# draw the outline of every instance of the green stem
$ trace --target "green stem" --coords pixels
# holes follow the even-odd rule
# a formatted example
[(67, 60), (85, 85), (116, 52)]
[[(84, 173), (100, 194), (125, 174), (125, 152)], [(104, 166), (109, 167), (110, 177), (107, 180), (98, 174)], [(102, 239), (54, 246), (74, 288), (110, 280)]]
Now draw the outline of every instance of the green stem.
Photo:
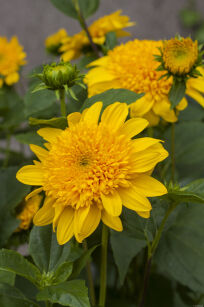
[(67, 115), (66, 105), (65, 100), (65, 89), (60, 89), (59, 92), (60, 97), (61, 111), (61, 115), (64, 117), (68, 116)]
[(6, 168), (8, 166), (10, 153), (10, 142), (11, 136), (9, 132), (8, 132), (6, 136), (6, 143), (5, 158), (3, 163), (3, 167)]
[(100, 57), (99, 51), (95, 43), (94, 43), (90, 33), (84, 17), (80, 9), (80, 8), (78, 0), (73, 0), (74, 4), (76, 10), (78, 15), (78, 19), (80, 23), (80, 24), (86, 33), (93, 51), (98, 58)]
[[(93, 307), (96, 306), (96, 302), (95, 291), (93, 277), (91, 269), (91, 262), (89, 261), (87, 261), (86, 265), (86, 269), (88, 281), (90, 294), (90, 298), (91, 304)], [(88, 249), (87, 242), (85, 239), (83, 242), (83, 247), (86, 252)]]
[(172, 123), (171, 128), (171, 179), (174, 184), (175, 174), (175, 123)]
[(46, 301), (45, 304), (46, 307), (52, 307), (52, 303), (48, 301)]
[(103, 224), (102, 232), (102, 236), (101, 253), (101, 258), (100, 277), (100, 286), (99, 303), (99, 307), (105, 307), (106, 297), (106, 291), (107, 273), (107, 259), (108, 241), (108, 228), (107, 226)]

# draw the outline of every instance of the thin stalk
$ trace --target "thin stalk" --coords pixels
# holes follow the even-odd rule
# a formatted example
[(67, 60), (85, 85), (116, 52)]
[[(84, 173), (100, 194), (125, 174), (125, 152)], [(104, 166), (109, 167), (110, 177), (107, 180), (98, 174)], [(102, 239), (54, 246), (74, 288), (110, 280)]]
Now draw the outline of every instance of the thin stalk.
[(150, 276), (152, 260), (155, 252), (157, 248), (160, 241), (163, 230), (167, 220), (169, 216), (175, 208), (177, 205), (177, 203), (173, 203), (169, 208), (166, 213), (161, 223), (159, 228), (156, 233), (155, 237), (150, 247), (148, 245), (148, 251), (147, 264), (146, 262), (144, 277), (143, 286), (141, 294), (141, 298), (140, 298), (138, 307), (144, 307), (147, 293), (149, 280)]
[(103, 224), (102, 232), (102, 236), (101, 253), (101, 258), (100, 277), (100, 286), (99, 303), (99, 307), (105, 307), (106, 297), (106, 292), (107, 274), (107, 259), (108, 241), (108, 228), (107, 226)]
[(8, 166), (10, 153), (10, 142), (11, 136), (9, 132), (8, 132), (6, 136), (6, 145), (5, 154), (5, 158), (2, 166), (5, 168)]
[(86, 33), (93, 51), (97, 57), (100, 57), (99, 51), (95, 43), (94, 43), (90, 33), (88, 27), (86, 23), (86, 21), (80, 9), (79, 3), (78, 0), (73, 0), (75, 7), (76, 10), (78, 15), (78, 19), (82, 27)]
[(46, 307), (52, 307), (52, 303), (48, 301), (46, 301), (45, 304)]
[(172, 182), (174, 182), (175, 176), (175, 123), (172, 123), (171, 128), (171, 178)]
[[(95, 291), (93, 277), (91, 269), (91, 262), (89, 261), (87, 261), (86, 266), (87, 277), (89, 286), (90, 298), (91, 304), (93, 307), (96, 306), (96, 302)], [(86, 252), (88, 249), (87, 242), (85, 239), (83, 242), (83, 247)]]
[(65, 89), (60, 89), (59, 92), (60, 99), (61, 109), (61, 115), (64, 117), (66, 117), (67, 113), (65, 99)]

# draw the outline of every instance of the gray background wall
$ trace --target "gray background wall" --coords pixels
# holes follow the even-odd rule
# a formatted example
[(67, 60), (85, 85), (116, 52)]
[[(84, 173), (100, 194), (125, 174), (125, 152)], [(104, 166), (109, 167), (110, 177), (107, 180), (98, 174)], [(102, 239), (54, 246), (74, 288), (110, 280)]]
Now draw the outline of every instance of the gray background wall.
[[(0, 0), (0, 36), (5, 36), (10, 37), (13, 35), (18, 35), (20, 42), (24, 45), (27, 56), (28, 65), (25, 67), (24, 72), (28, 72), (33, 67), (44, 62), (48, 59), (44, 49), (44, 41), (46, 37), (62, 27), (66, 28), (69, 33), (73, 34), (80, 30), (78, 22), (64, 15), (52, 6), (50, 0)], [(137, 21), (137, 25), (131, 29), (132, 37), (143, 39), (153, 39), (168, 38), (182, 31), (179, 21), (178, 16), (180, 9), (186, 6), (188, 0), (111, 0), (101, 0), (100, 10), (95, 15), (88, 20), (88, 23), (105, 14), (108, 14), (118, 9), (122, 9), (124, 14), (130, 15), (132, 21)], [(204, 16), (204, 0), (197, 0), (198, 7)]]

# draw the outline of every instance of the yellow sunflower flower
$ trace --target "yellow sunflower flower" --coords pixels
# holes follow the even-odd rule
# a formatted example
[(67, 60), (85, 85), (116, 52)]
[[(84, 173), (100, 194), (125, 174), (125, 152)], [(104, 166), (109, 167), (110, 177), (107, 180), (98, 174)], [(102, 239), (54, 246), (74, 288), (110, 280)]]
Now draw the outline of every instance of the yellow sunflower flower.
[(21, 222), (17, 230), (17, 231), (30, 229), (29, 228), (32, 222), (34, 216), (37, 212), (39, 210), (40, 204), (42, 200), (42, 196), (40, 195), (36, 195), (26, 201), (23, 209), (17, 217), (17, 219), (20, 219), (21, 221)]
[[(157, 125), (159, 121), (160, 117), (169, 122), (173, 122), (177, 121), (177, 116), (174, 111), (170, 107), (170, 102), (168, 98), (168, 94), (173, 82), (173, 77), (159, 79), (165, 73), (162, 71), (156, 71), (158, 64), (155, 60), (154, 55), (159, 53), (158, 47), (162, 47), (163, 45), (162, 41), (140, 40), (134, 40), (116, 47), (105, 56), (91, 63), (90, 65), (95, 67), (89, 71), (85, 78), (85, 82), (88, 86), (88, 90), (89, 96), (92, 96), (112, 88), (123, 88), (131, 90), (137, 93), (146, 93), (143, 97), (136, 102), (132, 104), (130, 108), (131, 112), (131, 117), (136, 117), (141, 116), (147, 118), (151, 125)], [(198, 68), (203, 76), (196, 78), (190, 78), (187, 82), (187, 87), (186, 94), (193, 98), (204, 107), (204, 98), (202, 94), (204, 91), (204, 72), (203, 68)], [(187, 105), (187, 99), (183, 98), (176, 108), (179, 111), (185, 109)]]
[(60, 29), (60, 30), (53, 34), (48, 37), (47, 38), (45, 41), (45, 45), (48, 52), (55, 55), (59, 55), (60, 53), (59, 48), (60, 48), (62, 44), (62, 40), (66, 37), (68, 37), (68, 35), (65, 29)]
[[(110, 14), (98, 19), (88, 28), (91, 36), (95, 44), (100, 45), (104, 44), (106, 38), (106, 34), (110, 32), (115, 32), (117, 37), (121, 37), (125, 36), (130, 35), (129, 32), (124, 31), (123, 29), (132, 26), (136, 23), (129, 21), (129, 16), (121, 16), (121, 12), (120, 10)], [(62, 59), (65, 61), (69, 61), (78, 58), (81, 54), (83, 48), (89, 45), (89, 41), (85, 31), (81, 31), (73, 36), (66, 37), (63, 41), (63, 45), (60, 49), (61, 52), (63, 52)]]
[(68, 127), (64, 130), (53, 128), (42, 128), (37, 133), (49, 142), (45, 144), (47, 150), (35, 145), (31, 145), (31, 149), (38, 157), (40, 162), (35, 161), (35, 165), (25, 166), (19, 170), (16, 177), (22, 183), (39, 187), (26, 197), (31, 197), (43, 190), (46, 195), (43, 207), (38, 211), (34, 218), (34, 224), (41, 226), (53, 223), (53, 229), (57, 228), (57, 239), (60, 244), (65, 244), (74, 234), (78, 242), (89, 236), (97, 227), (102, 218), (103, 223), (117, 231), (122, 231), (122, 224), (119, 217), (122, 211), (122, 205), (137, 212), (141, 216), (147, 219), (150, 215), (151, 205), (147, 197), (159, 196), (167, 193), (166, 188), (158, 181), (149, 175), (157, 163), (165, 159), (169, 155), (158, 139), (150, 138), (131, 139), (142, 131), (149, 123), (144, 119), (136, 118), (125, 121), (128, 114), (128, 106), (124, 103), (115, 103), (107, 107), (101, 117), (100, 123), (98, 123), (102, 107), (102, 102), (97, 102), (81, 114), (76, 112), (68, 115)]
[(25, 60), (26, 54), (23, 50), (23, 48), (19, 43), (17, 37), (12, 37), (10, 41), (10, 42), (4, 37), (0, 37), (0, 88), (2, 87), (5, 82), (9, 86), (19, 81), (19, 75), (18, 70), (19, 72), (20, 67), (26, 63)]

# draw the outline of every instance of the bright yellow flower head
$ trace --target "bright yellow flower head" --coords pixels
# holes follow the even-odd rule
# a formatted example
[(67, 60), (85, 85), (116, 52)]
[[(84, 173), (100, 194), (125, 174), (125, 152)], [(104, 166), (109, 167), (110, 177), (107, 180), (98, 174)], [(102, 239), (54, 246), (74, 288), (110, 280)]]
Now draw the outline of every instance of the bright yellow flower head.
[(25, 60), (26, 54), (23, 50), (23, 48), (19, 43), (17, 37), (13, 37), (8, 43), (7, 38), (4, 37), (0, 37), (0, 88), (2, 87), (5, 82), (9, 86), (19, 81), (19, 75), (18, 70), (19, 72), (20, 67), (26, 63)]
[(118, 231), (122, 231), (122, 224), (119, 217), (122, 211), (122, 205), (137, 212), (141, 216), (147, 219), (150, 215), (151, 205), (147, 198), (167, 193), (166, 188), (159, 182), (149, 175), (157, 163), (165, 159), (169, 155), (158, 139), (146, 138), (131, 139), (142, 131), (149, 123), (144, 119), (136, 118), (125, 121), (128, 114), (128, 106), (124, 103), (115, 103), (106, 108), (101, 117), (100, 124), (98, 122), (102, 106), (102, 102), (97, 102), (82, 113), (73, 113), (68, 116), (68, 127), (64, 130), (52, 128), (42, 128), (37, 132), (49, 143), (45, 143), (47, 150), (35, 145), (31, 145), (32, 151), (37, 155), (41, 162), (35, 162), (35, 165), (25, 166), (18, 171), (17, 178), (22, 183), (41, 187), (31, 193), (29, 198), (43, 190), (46, 196), (43, 206), (34, 217), (34, 224), (40, 226), (53, 223), (53, 229), (57, 228), (57, 237), (59, 244), (63, 244), (70, 240), (74, 234), (79, 243), (94, 231), (102, 218), (103, 223)]
[(35, 196), (27, 200), (23, 209), (17, 217), (17, 218), (21, 220), (21, 222), (17, 230), (17, 231), (30, 229), (29, 228), (30, 226), (34, 216), (37, 212), (39, 210), (40, 204), (42, 200), (42, 196), (39, 195), (35, 195)]
[[(120, 10), (110, 14), (98, 19), (89, 27), (89, 31), (94, 43), (100, 45), (104, 44), (106, 38), (106, 34), (110, 32), (115, 32), (117, 37), (120, 37), (130, 35), (129, 33), (123, 30), (123, 29), (134, 25), (135, 23), (129, 21), (129, 16), (120, 16), (121, 12)], [(89, 41), (85, 31), (81, 31), (81, 32), (71, 37), (68, 37), (63, 40), (63, 45), (60, 49), (61, 52), (63, 52), (62, 59), (65, 61), (69, 61), (78, 58), (81, 54), (83, 48), (89, 45)]]
[(164, 67), (173, 74), (181, 75), (185, 75), (189, 73), (195, 64), (198, 58), (198, 45), (197, 41), (193, 42), (191, 38), (174, 38), (172, 39), (164, 42), (163, 51), (162, 49), (163, 57)]
[[(170, 109), (170, 102), (168, 98), (168, 94), (172, 84), (172, 77), (168, 79), (164, 78), (160, 79), (164, 72), (156, 71), (158, 64), (155, 60), (154, 55), (159, 53), (158, 47), (162, 47), (162, 41), (138, 40), (134, 40), (116, 47), (105, 56), (91, 63), (90, 65), (95, 67), (89, 71), (85, 78), (85, 82), (88, 86), (89, 97), (112, 88), (123, 88), (131, 90), (137, 93), (145, 93), (145, 95), (135, 103), (131, 104), (131, 116), (134, 117), (142, 116), (148, 119), (151, 125), (157, 125), (160, 117), (161, 117), (168, 122), (175, 122), (177, 117), (174, 111)], [(199, 77), (196, 79), (192, 78), (188, 80), (186, 94), (192, 97), (204, 107), (204, 97), (200, 94), (204, 92), (204, 77)], [(186, 98), (183, 98), (177, 107), (177, 110), (183, 110), (187, 105)], [(204, 75), (204, 70), (200, 67), (200, 72)]]
[(59, 49), (60, 48), (62, 44), (62, 40), (67, 37), (68, 37), (68, 35), (65, 29), (60, 29), (60, 30), (53, 34), (46, 38), (48, 39), (45, 40), (45, 44), (47, 51), (53, 54), (60, 54)]

